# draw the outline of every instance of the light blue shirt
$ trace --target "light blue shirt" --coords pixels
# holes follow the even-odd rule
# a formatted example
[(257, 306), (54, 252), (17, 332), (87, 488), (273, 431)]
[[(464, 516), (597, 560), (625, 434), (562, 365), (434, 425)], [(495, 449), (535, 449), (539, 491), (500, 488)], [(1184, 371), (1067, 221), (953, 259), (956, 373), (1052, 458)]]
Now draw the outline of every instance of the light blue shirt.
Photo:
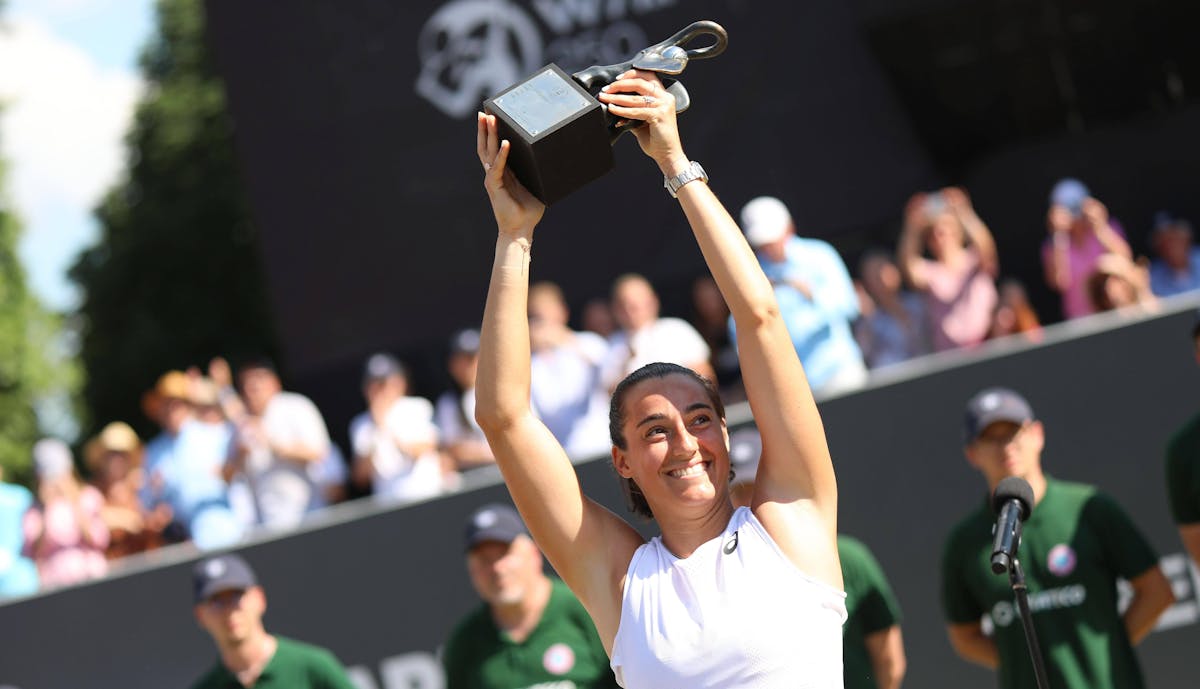
[(36, 592), (38, 587), (38, 577), (34, 563), (28, 558), (21, 555), (24, 541), (23, 522), (24, 515), (33, 503), (32, 494), (22, 486), (0, 482), (0, 598), (8, 596), (28, 595)]
[(1194, 248), (1190, 250), (1189, 263), (1189, 270), (1182, 272), (1173, 270), (1160, 259), (1154, 260), (1150, 267), (1150, 282), (1151, 290), (1156, 296), (1167, 297), (1186, 292), (1200, 289), (1200, 248)]
[(209, 502), (226, 500), (226, 485), (221, 476), (221, 470), (228, 454), (231, 432), (226, 426), (209, 424), (196, 421), (187, 421), (176, 436), (161, 434), (147, 445), (145, 455), (146, 470), (150, 478), (146, 488), (153, 493), (147, 503), (151, 505), (163, 502), (169, 504), (178, 520), (187, 524), (197, 508)]
[[(862, 354), (852, 333), (851, 323), (859, 314), (858, 298), (844, 263), (832, 245), (820, 240), (791, 237), (785, 246), (785, 261), (770, 261), (760, 253), (758, 257), (764, 273), (774, 286), (774, 293), (792, 341), (812, 388), (819, 389), (836, 376), (844, 366), (862, 366)], [(789, 284), (789, 280), (801, 281), (807, 285), (812, 295), (811, 300)], [(734, 326), (731, 318), (729, 328), (734, 335)]]

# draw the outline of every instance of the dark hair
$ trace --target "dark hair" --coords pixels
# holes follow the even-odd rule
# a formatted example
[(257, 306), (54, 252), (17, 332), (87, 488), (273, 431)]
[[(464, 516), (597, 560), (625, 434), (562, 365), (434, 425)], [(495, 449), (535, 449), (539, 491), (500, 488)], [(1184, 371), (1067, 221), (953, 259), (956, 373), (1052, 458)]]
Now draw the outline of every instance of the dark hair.
[(1200, 317), (1198, 317), (1196, 322), (1193, 327), (1191, 332), (1193, 341), (1200, 339)]
[[(722, 420), (726, 417), (725, 409), (719, 393), (713, 382), (690, 369), (676, 364), (660, 362), (654, 362), (641, 367), (624, 378), (614, 389), (610, 403), (609, 420), (610, 439), (614, 447), (623, 450), (628, 447), (623, 434), (623, 426), (626, 419), (623, 406), (628, 390), (645, 380), (665, 378), (670, 375), (683, 375), (698, 383), (705, 391), (716, 412)], [(631, 478), (620, 477), (620, 483), (628, 508), (631, 512), (647, 519), (653, 519), (653, 513), (641, 490)]]
[(240, 376), (251, 370), (263, 370), (277, 376), (279, 375), (278, 370), (273, 360), (266, 356), (260, 355), (245, 358), (239, 365), (237, 369), (237, 375)]

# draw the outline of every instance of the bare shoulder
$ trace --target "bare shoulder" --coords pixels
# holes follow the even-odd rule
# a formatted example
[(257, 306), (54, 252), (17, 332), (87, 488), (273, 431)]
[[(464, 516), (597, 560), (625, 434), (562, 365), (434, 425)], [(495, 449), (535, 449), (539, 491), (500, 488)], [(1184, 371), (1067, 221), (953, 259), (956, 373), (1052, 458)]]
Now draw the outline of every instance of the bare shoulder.
[(837, 550), (836, 537), (832, 535), (821, 510), (811, 501), (803, 500), (787, 503), (756, 499), (752, 511), (772, 539), (788, 559), (805, 574), (836, 588), (843, 589), (842, 575)]

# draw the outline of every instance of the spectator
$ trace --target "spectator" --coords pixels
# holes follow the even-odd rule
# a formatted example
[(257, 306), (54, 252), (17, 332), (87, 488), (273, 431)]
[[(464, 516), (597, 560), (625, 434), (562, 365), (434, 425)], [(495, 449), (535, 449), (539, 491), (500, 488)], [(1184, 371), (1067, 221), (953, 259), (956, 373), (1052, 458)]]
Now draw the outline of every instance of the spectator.
[(340, 662), (325, 649), (267, 633), (261, 621), (267, 605), (266, 596), (250, 566), (236, 554), (214, 556), (197, 563), (193, 572), (194, 615), (200, 627), (212, 637), (220, 657), (209, 671), (193, 685), (193, 689), (224, 689), (234, 687), (253, 687), (257, 689), (354, 689)]
[(709, 364), (713, 371), (726, 399), (730, 399), (730, 393), (734, 393), (739, 398), (744, 399), (744, 392), (740, 391), (741, 383), (740, 367), (735, 346), (731, 339), (728, 326), (730, 311), (713, 278), (706, 274), (695, 279), (692, 284), (692, 296), (693, 316), (692, 323), (708, 345), (710, 352)]
[[(147, 478), (142, 493), (142, 504), (156, 512), (167, 510), (174, 516), (174, 540), (192, 539), (199, 548), (212, 548), (230, 545), (242, 537), (244, 528), (232, 510), (228, 487), (222, 473), (231, 449), (232, 428), (223, 421), (202, 420), (196, 416), (196, 409), (212, 406), (211, 399), (202, 392), (197, 396), (195, 382), (182, 372), (172, 371), (163, 375), (152, 390), (143, 398), (144, 410), (162, 427), (162, 432), (147, 444), (145, 454)], [(205, 412), (205, 417), (211, 419), (211, 412)]]
[(583, 330), (594, 333), (606, 339), (616, 332), (617, 326), (608, 300), (604, 298), (595, 298), (588, 301), (584, 306), (582, 317), (582, 326)]
[(862, 299), (861, 316), (855, 323), (855, 336), (868, 366), (873, 369), (901, 362), (926, 353), (929, 349), (924, 311), (921, 298), (915, 294), (902, 290), (901, 272), (888, 253), (873, 249), (864, 254), (859, 264), (859, 272), (865, 299)]
[(399, 361), (387, 354), (377, 353), (368, 358), (364, 368), (362, 388), (368, 409), (351, 420), (349, 435), (354, 457), (352, 473), (356, 484), (361, 488), (369, 487), (375, 496), (382, 499), (415, 500), (438, 495), (443, 489), (441, 462), (437, 451), (438, 433), (433, 421), (433, 405), (424, 398), (408, 396), (408, 373)]
[(239, 385), (248, 415), (238, 424), (233, 466), (244, 473), (252, 490), (258, 523), (269, 528), (289, 528), (297, 525), (317, 501), (316, 486), (309, 472), (312, 465), (328, 456), (330, 443), (326, 426), (319, 410), (308, 398), (297, 393), (283, 391), (279, 378), (272, 364), (264, 359), (244, 364), (238, 372)]
[(601, 369), (601, 383), (606, 391), (611, 391), (620, 380), (633, 371), (648, 363), (659, 361), (677, 364), (693, 370), (706, 378), (714, 379), (715, 375), (709, 364), (710, 351), (703, 339), (690, 324), (680, 319), (659, 317), (660, 302), (652, 286), (643, 276), (628, 273), (614, 280), (611, 300), (614, 316), (619, 328), (608, 340), (608, 352)]
[(1098, 257), (1094, 270), (1086, 282), (1088, 296), (1094, 312), (1101, 312), (1129, 307), (1140, 307), (1146, 310), (1153, 310), (1157, 300), (1151, 291), (1149, 274), (1146, 268), (1118, 254), (1105, 254)]
[(36, 563), (41, 587), (45, 589), (76, 583), (104, 575), (107, 571), (107, 561), (104, 554), (108, 543), (108, 531), (102, 516), (105, 501), (97, 489), (78, 480), (69, 448), (60, 440), (47, 438), (39, 441), (32, 447), (37, 480), (37, 502), (24, 515), (24, 554)]
[(1029, 341), (1038, 342), (1042, 339), (1041, 324), (1035, 311), (1029, 301), (1024, 287), (1017, 279), (1006, 279), (1000, 283), (998, 301), (989, 331), (988, 340), (1018, 334), (1024, 335)]
[(568, 326), (568, 307), (561, 291), (554, 283), (542, 282), (529, 287), (528, 310), (531, 350), (531, 398), (534, 409), (555, 437), (571, 456), (584, 457), (606, 454), (610, 446), (607, 431), (607, 398), (599, 382), (600, 366), (607, 354), (607, 343), (595, 333), (572, 331)]
[(314, 498), (309, 510), (318, 510), (344, 501), (347, 496), (347, 482), (349, 478), (349, 472), (344, 455), (335, 443), (329, 442), (328, 451), (324, 457), (316, 462), (308, 464), (308, 475), (314, 486)]
[(482, 507), (473, 514), (466, 528), (467, 569), (472, 583), (483, 603), (457, 624), (446, 643), (442, 658), (446, 674), (446, 689), (507, 689), (513, 687), (547, 687), (618, 688), (601, 641), (586, 610), (562, 582), (544, 575), (542, 555), (526, 531), (517, 511), (506, 505), (493, 504)]
[[(987, 337), (997, 299), (994, 281), (999, 269), (995, 243), (989, 230), (978, 216), (964, 190), (952, 187), (933, 194), (920, 193), (913, 196), (906, 207), (904, 225), (897, 251), (897, 261), (909, 284), (923, 296), (932, 349), (937, 352), (977, 345)], [(931, 257), (922, 257), (922, 244)]]
[(1093, 313), (1094, 309), (1088, 294), (1088, 278), (1094, 271), (1101, 255), (1112, 253), (1131, 261), (1132, 252), (1119, 225), (1110, 218), (1107, 208), (1099, 201), (1091, 197), (1090, 192), (1080, 181), (1068, 178), (1059, 181), (1052, 190), (1047, 220), (1050, 235), (1042, 246), (1042, 260), (1047, 284), (1062, 295), (1062, 307), (1064, 318), (1071, 319)]
[(109, 531), (109, 543), (105, 555), (111, 560), (158, 547), (163, 543), (162, 533), (172, 517), (169, 509), (148, 510), (142, 503), (140, 497), (144, 481), (142, 469), (142, 446), (136, 432), (124, 422), (113, 422), (104, 427), (101, 433), (87, 443), (84, 450), (85, 462), (92, 477), (92, 482), (104, 497), (103, 519)]
[(1150, 287), (1155, 296), (1165, 297), (1200, 289), (1200, 248), (1193, 245), (1193, 230), (1189, 221), (1161, 211), (1156, 217), (1151, 242), (1157, 257), (1150, 265)]
[[(842, 570), (848, 618), (843, 627), (843, 676), (845, 689), (898, 689), (906, 670), (906, 659), (900, 626), (900, 608), (881, 568), (869, 549), (856, 539), (839, 533), (837, 537), (837, 547)], [(757, 429), (744, 428), (730, 434), (730, 457), (735, 477), (730, 488), (734, 506), (751, 507), (755, 480), (762, 444)]]
[[(1025, 399), (1009, 389), (994, 388), (981, 391), (966, 404), (965, 451), (968, 462), (983, 475), (991, 495), (1002, 479), (1016, 475), (1030, 484), (1034, 498), (1033, 512), (1024, 523), (1019, 553), (1032, 599), (1033, 625), (1045, 653), (1049, 685), (1061, 689), (1122, 689), (1145, 685), (1133, 648), (1150, 632), (1159, 616), (1173, 601), (1171, 586), (1158, 565), (1157, 554), (1118, 504), (1092, 486), (1061, 481), (1045, 476), (1040, 463), (1045, 431)], [(1001, 689), (1029, 688), (1036, 685), (1022, 626), (1013, 605), (1008, 578), (994, 574), (989, 565), (993, 544), (991, 533), (995, 517), (986, 499), (950, 532), (942, 556), (942, 597), (951, 645), (963, 659), (997, 670)], [(1122, 616), (1118, 611), (1118, 577), (1129, 581), (1133, 594)], [(981, 620), (987, 615), (993, 632), (986, 635)]]
[(741, 209), (742, 228), (774, 290), (776, 300), (813, 392), (819, 395), (854, 388), (865, 382), (866, 372), (861, 353), (852, 333), (850, 324), (859, 314), (858, 300), (844, 263), (833, 247), (824, 241), (796, 236), (793, 220), (786, 206), (775, 197), (757, 197)]
[(475, 384), (479, 344), (479, 331), (474, 329), (465, 329), (452, 336), (448, 365), (453, 387), (438, 398), (435, 407), (435, 422), (440, 434), (441, 449), (450, 459), (455, 469), (461, 472), (495, 464), (492, 451), (474, 418), (475, 404)]
[[(1200, 413), (1191, 418), (1171, 436), (1166, 449), (1166, 485), (1171, 515), (1176, 524), (1182, 541), (1196, 568), (1200, 571)], [(1192, 353), (1197, 363), (1200, 363), (1200, 320), (1192, 329)]]
[(38, 587), (38, 577), (36, 565), (23, 551), (24, 540), (23, 517), (33, 504), (33, 496), (25, 487), (3, 481), (3, 467), (0, 465), (0, 600), (9, 597), (29, 595), (35, 593)]

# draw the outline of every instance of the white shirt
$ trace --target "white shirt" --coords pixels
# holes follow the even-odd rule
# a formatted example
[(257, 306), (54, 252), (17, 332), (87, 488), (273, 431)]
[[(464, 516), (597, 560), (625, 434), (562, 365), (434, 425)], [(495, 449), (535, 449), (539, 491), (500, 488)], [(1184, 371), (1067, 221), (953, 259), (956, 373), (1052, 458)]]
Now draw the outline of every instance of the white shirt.
[(722, 535), (703, 544), (685, 560), (671, 555), (658, 536), (635, 552), (627, 573), (619, 625), (614, 639), (611, 665), (619, 683), (627, 689), (687, 688), (842, 689), (842, 625), (847, 618), (844, 593), (801, 572), (781, 551), (749, 508), (739, 507)]
[(604, 339), (594, 333), (580, 332), (575, 334), (570, 342), (553, 348), (534, 352), (531, 357), (531, 401), (535, 412), (571, 456), (586, 456), (605, 453), (609, 449), (608, 422), (608, 393), (600, 386), (599, 367), (607, 354), (608, 346)]
[(330, 443), (327, 429), (318, 408), (306, 396), (289, 392), (280, 392), (270, 400), (260, 420), (266, 443), (252, 448), (246, 458), (245, 469), (253, 494), (259, 522), (269, 527), (291, 527), (299, 523), (303, 516), (313, 505), (315, 488), (306, 463), (281, 457), (271, 452), (268, 446), (293, 446), (299, 444), (316, 449), (322, 456), (328, 452)]
[(647, 364), (657, 362), (673, 363), (682, 366), (690, 366), (700, 362), (707, 362), (710, 355), (710, 348), (696, 330), (688, 322), (675, 318), (660, 318), (631, 336), (622, 330), (609, 337), (609, 350), (601, 370), (601, 380), (606, 389), (610, 390), (626, 376)]
[[(434, 406), (426, 399), (419, 397), (403, 397), (396, 400), (387, 411), (382, 429), (376, 425), (369, 412), (364, 412), (355, 417), (350, 424), (349, 433), (355, 456), (371, 458), (373, 493), (380, 497), (413, 500), (437, 495), (443, 489), (440, 464), (436, 448), (439, 433), (433, 422)], [(431, 443), (431, 449), (422, 455), (413, 456), (402, 451), (397, 444)]]

